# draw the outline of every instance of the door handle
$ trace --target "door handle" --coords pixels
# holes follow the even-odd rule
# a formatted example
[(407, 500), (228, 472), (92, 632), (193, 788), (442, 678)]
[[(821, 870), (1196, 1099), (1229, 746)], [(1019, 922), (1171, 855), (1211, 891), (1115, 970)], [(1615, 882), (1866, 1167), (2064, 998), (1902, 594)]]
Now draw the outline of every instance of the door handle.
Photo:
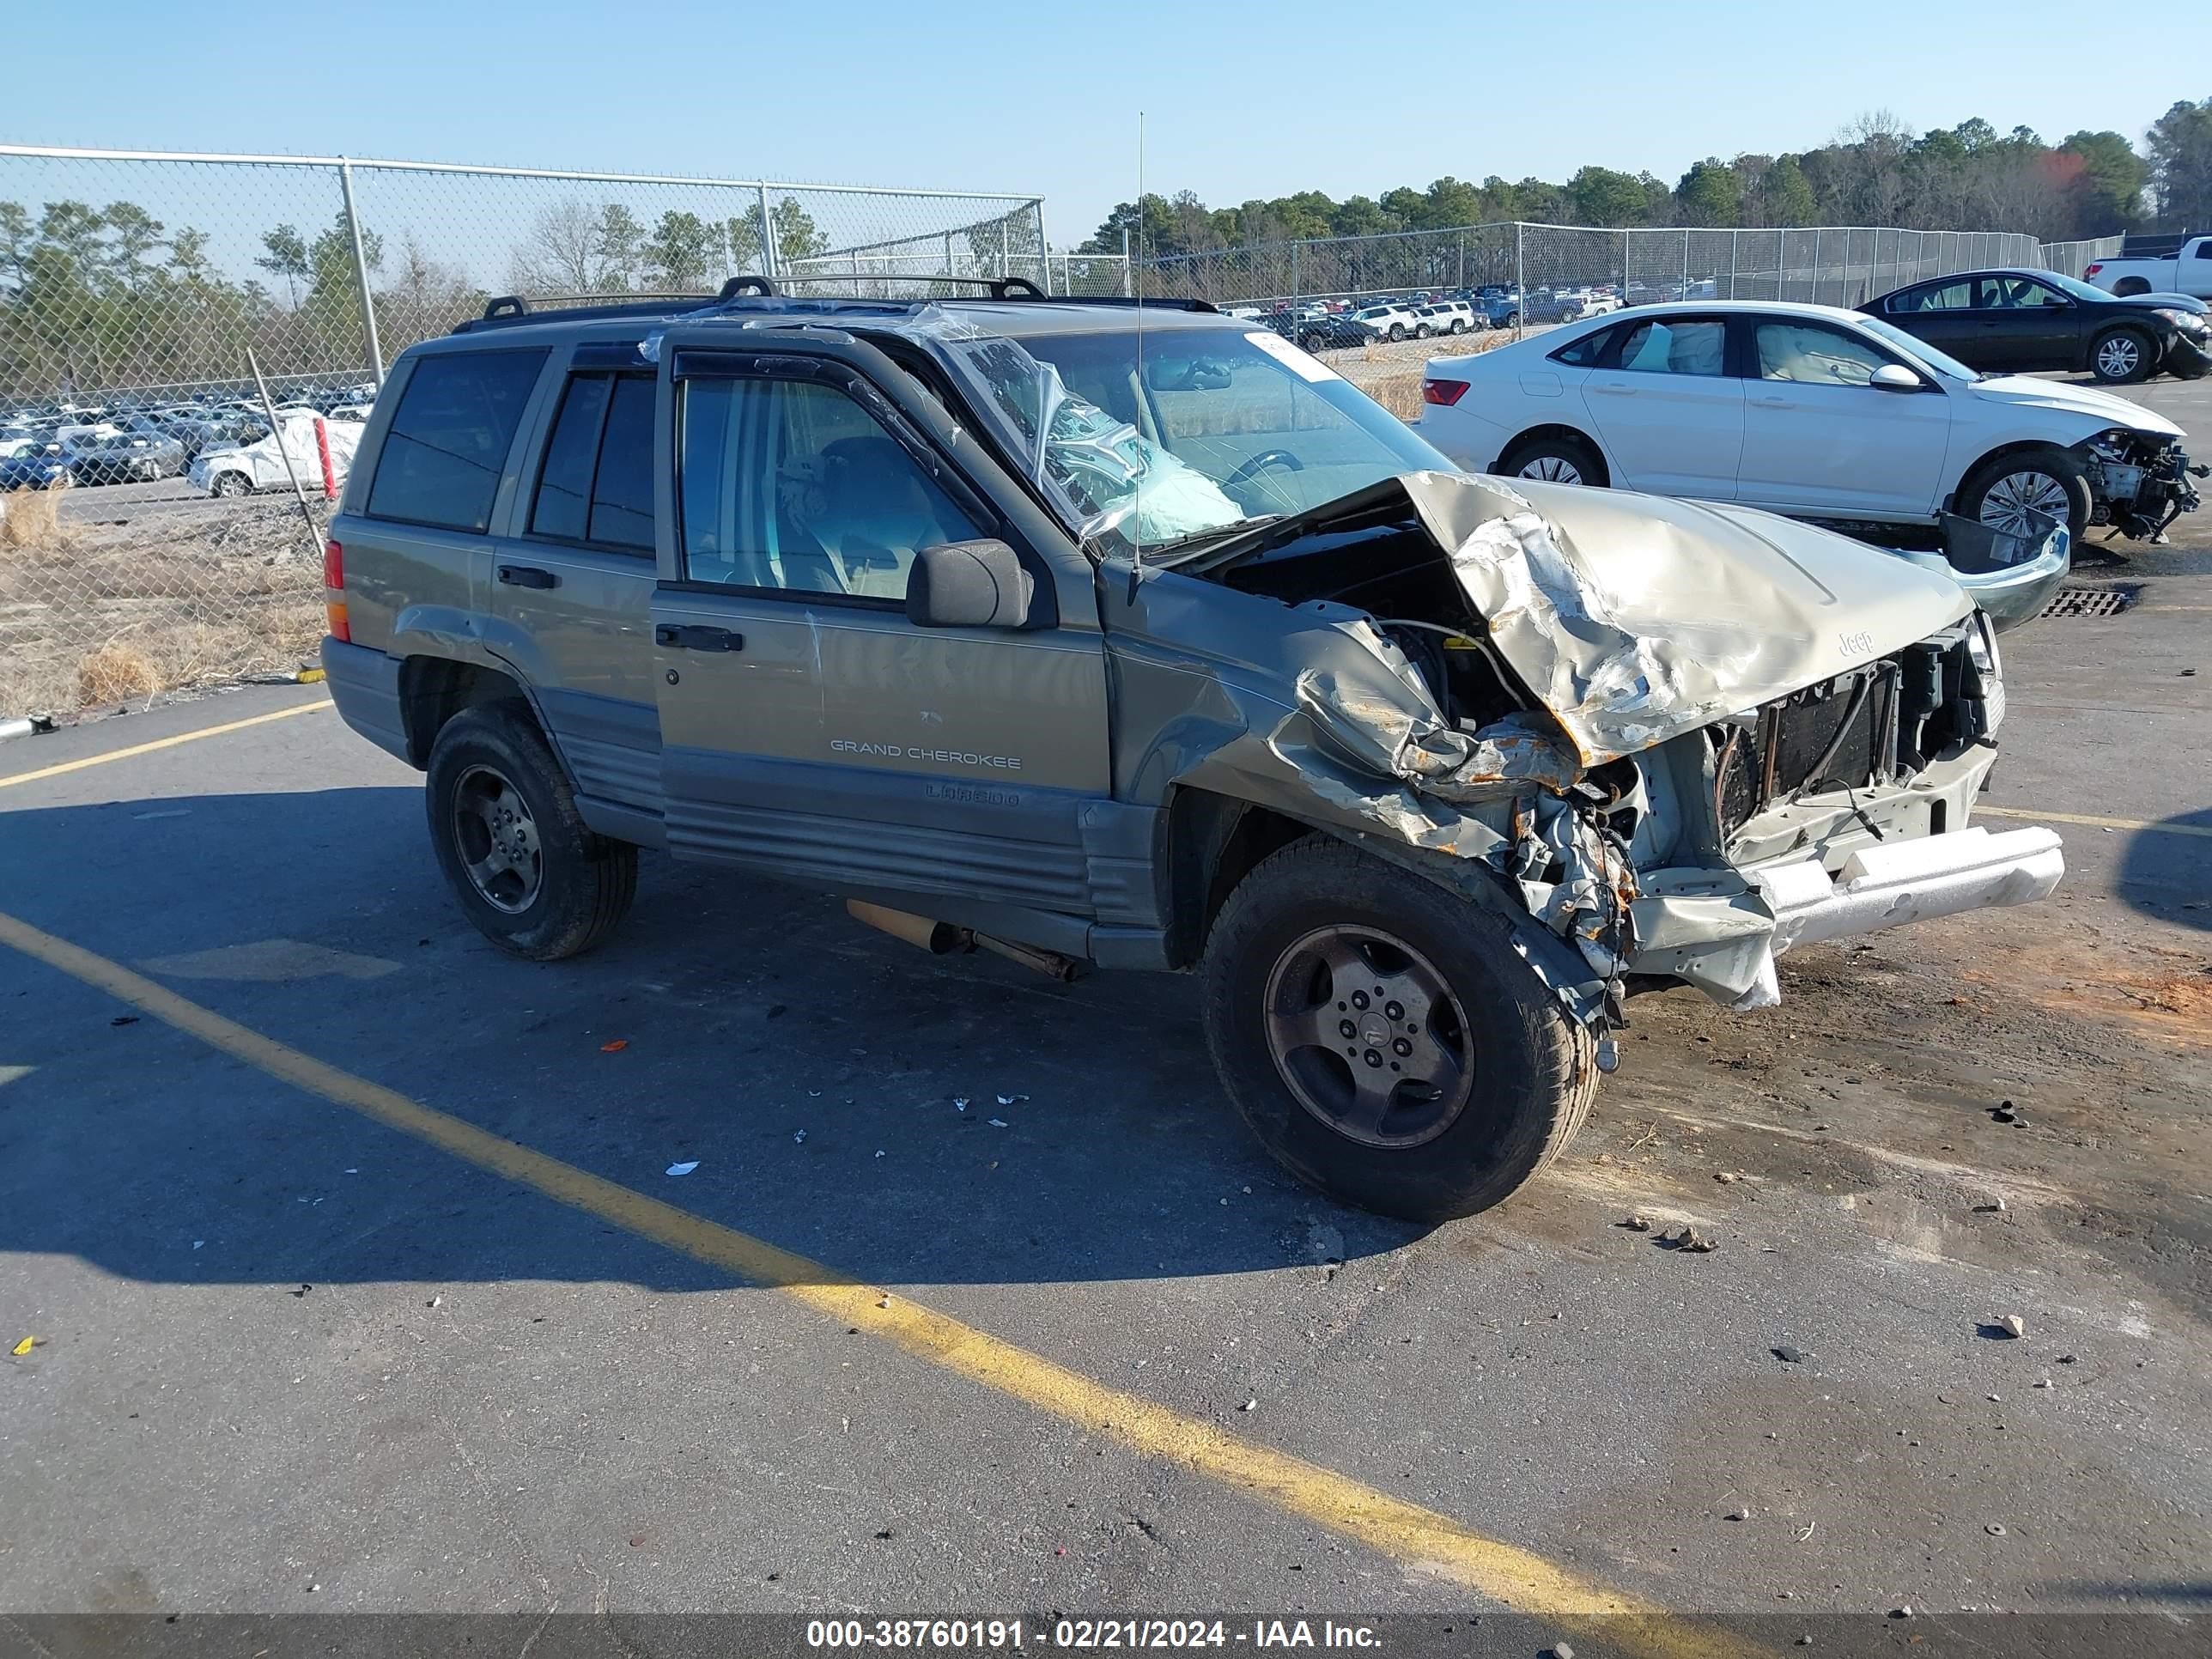
[(1621, 384), (1596, 382), (1590, 384), (1588, 389), (1591, 392), (1607, 395), (1634, 396), (1634, 388)]
[(1762, 409), (1789, 409), (1796, 406), (1790, 400), (1781, 398), (1753, 398), (1747, 400), (1749, 406)]
[(501, 584), (542, 590), (556, 588), (559, 584), (559, 577), (553, 573), (540, 568), (504, 564), (497, 567), (497, 579)]
[(743, 648), (743, 635), (732, 630), (714, 626), (657, 624), (653, 629), (656, 645), (687, 650), (726, 652), (737, 652)]

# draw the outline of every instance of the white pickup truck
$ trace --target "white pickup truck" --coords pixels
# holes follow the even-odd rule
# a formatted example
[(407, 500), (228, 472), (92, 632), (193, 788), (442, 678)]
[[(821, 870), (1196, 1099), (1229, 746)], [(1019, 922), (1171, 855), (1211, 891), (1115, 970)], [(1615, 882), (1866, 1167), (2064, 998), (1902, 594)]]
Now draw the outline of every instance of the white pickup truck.
[[(2124, 250), (2120, 257), (2090, 263), (2084, 270), (2085, 280), (2118, 296), (2178, 293), (2212, 301), (2212, 234), (2176, 239), (2172, 248)], [(2130, 238), (2139, 244), (2145, 239)]]

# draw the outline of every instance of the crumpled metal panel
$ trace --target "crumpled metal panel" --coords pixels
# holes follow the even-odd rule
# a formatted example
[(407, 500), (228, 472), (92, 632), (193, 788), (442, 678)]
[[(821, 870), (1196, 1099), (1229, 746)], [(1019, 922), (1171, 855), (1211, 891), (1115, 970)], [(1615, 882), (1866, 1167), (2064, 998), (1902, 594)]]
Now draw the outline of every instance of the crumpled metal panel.
[(1397, 479), (1451, 564), (1499, 653), (1565, 730), (1588, 765), (1634, 753), (1895, 651), (1968, 613), (1970, 603), (1954, 581), (1832, 533), (1759, 512), (1604, 490), (1427, 471)]

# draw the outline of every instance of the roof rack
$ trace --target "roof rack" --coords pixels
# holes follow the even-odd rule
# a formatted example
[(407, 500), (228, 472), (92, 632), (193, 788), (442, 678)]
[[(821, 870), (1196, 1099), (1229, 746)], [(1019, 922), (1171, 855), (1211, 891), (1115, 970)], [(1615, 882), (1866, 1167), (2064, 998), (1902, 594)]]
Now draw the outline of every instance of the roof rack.
[[(607, 295), (607, 302), (576, 305), (557, 304), (538, 310), (526, 296), (514, 294), (489, 300), (481, 316), (458, 323), (452, 331), (461, 334), (485, 327), (532, 321), (576, 321), (633, 316), (667, 316), (678, 311), (726, 302), (748, 295), (775, 298), (780, 294), (771, 278), (746, 273), (726, 279), (714, 296), (672, 293), (627, 296), (619, 300)], [(597, 300), (594, 295), (550, 295), (544, 300)]]
[(962, 285), (984, 289), (994, 301), (1012, 298), (1048, 299), (1053, 297), (1030, 279), (1017, 276), (996, 277), (851, 272), (822, 272), (795, 275), (791, 280), (807, 282), (891, 283), (933, 285)]

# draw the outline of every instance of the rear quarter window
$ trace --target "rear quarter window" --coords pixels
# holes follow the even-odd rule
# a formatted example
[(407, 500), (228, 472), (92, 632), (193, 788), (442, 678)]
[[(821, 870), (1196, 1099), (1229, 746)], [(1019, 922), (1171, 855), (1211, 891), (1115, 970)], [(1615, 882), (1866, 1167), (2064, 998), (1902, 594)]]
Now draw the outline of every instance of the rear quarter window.
[(477, 533), (486, 531), (506, 459), (547, 353), (542, 350), (440, 353), (417, 362), (392, 419), (376, 467), (367, 509), (369, 516)]

